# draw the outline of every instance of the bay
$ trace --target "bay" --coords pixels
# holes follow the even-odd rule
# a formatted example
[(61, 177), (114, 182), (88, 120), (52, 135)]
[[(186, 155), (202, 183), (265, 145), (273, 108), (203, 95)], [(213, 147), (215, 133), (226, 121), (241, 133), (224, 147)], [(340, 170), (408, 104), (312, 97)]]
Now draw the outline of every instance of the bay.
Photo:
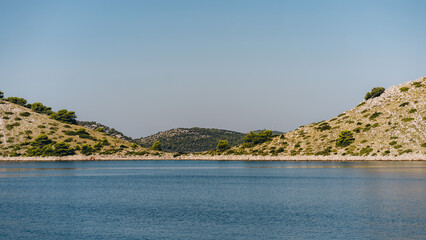
[(221, 161), (108, 161), (76, 162), (0, 162), (0, 239), (426, 239), (426, 162), (243, 162)]

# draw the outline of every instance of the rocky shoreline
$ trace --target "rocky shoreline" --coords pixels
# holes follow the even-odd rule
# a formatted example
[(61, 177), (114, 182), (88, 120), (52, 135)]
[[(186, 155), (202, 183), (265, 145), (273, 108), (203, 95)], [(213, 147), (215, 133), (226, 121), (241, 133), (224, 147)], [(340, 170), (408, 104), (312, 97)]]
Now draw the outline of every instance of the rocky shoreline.
[(263, 156), (241, 155), (216, 155), (212, 156), (208, 155), (183, 155), (176, 157), (169, 155), (157, 156), (132, 156), (110, 155), (95, 155), (89, 156), (79, 155), (60, 157), (0, 157), (0, 161), (7, 162), (14, 162), (19, 161), (19, 162), (42, 161), (119, 161), (142, 160), (178, 160), (211, 161), (426, 161), (426, 155), (420, 154), (409, 154), (398, 156), (323, 156)]

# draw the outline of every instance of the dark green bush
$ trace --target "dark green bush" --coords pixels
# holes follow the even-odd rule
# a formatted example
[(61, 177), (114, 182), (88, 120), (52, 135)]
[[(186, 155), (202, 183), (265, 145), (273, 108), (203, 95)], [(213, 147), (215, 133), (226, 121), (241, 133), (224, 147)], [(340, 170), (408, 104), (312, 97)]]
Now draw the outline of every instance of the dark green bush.
[(43, 103), (36, 102), (32, 104), (31, 105), (31, 109), (36, 112), (39, 113), (44, 114), (51, 115), (53, 112), (50, 107), (47, 107), (42, 104)]
[(352, 132), (348, 130), (343, 130), (345, 131), (341, 131), (338, 137), (335, 141), (336, 147), (345, 147), (350, 145), (351, 144), (355, 141), (355, 139)]
[(66, 123), (73, 124), (77, 124), (76, 120), (77, 116), (76, 117), (75, 112), (71, 111), (67, 111), (66, 109), (61, 109), (63, 110), (59, 110), (57, 113), (53, 113), (49, 116), (53, 119)]
[(408, 111), (409, 114), (417, 112), (417, 109), (412, 109)]
[(401, 92), (405, 92), (409, 90), (409, 88), (407, 87), (401, 87), (400, 90)]
[(371, 120), (373, 120), (378, 117), (383, 113), (380, 112), (375, 112), (368, 118)]
[(54, 153), (52, 153), (56, 156), (64, 156), (73, 155), (75, 154), (75, 150), (69, 147), (71, 146), (67, 143), (61, 142), (57, 143), (56, 143), (52, 146), (54, 146)]
[(161, 145), (160, 141), (156, 141), (156, 143), (155, 141), (151, 148), (154, 150), (161, 151)]
[(322, 132), (323, 131), (330, 130), (331, 128), (331, 126), (326, 122), (322, 122), (324, 123), (319, 124), (319, 126), (315, 128), (318, 130)]
[(356, 128), (352, 130), (356, 133), (361, 133), (359, 132), (363, 129), (359, 127)]
[(369, 146), (366, 147), (361, 149), (360, 154), (361, 156), (366, 155), (368, 155), (374, 150)]
[(95, 151), (93, 147), (87, 144), (84, 144), (83, 146), (82, 144), (81, 151), (80, 150), (81, 154), (88, 156), (88, 155), (92, 155)]
[(377, 97), (381, 95), (385, 90), (385, 88), (381, 87), (376, 87), (371, 90), (371, 91), (366, 94), (364, 98), (366, 99), (364, 100), (368, 100), (368, 99)]
[(266, 130), (258, 133), (256, 133), (252, 131), (245, 136), (243, 140), (243, 146), (246, 147), (251, 147), (255, 145), (259, 144), (272, 140), (272, 131), (270, 130)]
[(9, 97), (5, 99), (3, 99), (10, 102), (16, 104), (26, 107), (28, 107), (27, 102), (28, 101), (23, 98), (13, 97)]
[(216, 146), (217, 151), (222, 152), (230, 148), (229, 146), (229, 142), (226, 140), (219, 140), (218, 143), (217, 148)]
[(86, 130), (85, 128), (80, 128), (75, 131), (69, 130), (70, 131), (65, 131), (65, 134), (69, 136), (79, 136), (80, 138), (94, 140), (92, 141), (96, 141), (96, 138), (92, 137)]
[(404, 118), (402, 119), (401, 120), (401, 121), (406, 122), (408, 122), (414, 120), (414, 118)]
[(7, 124), (6, 127), (6, 129), (11, 130), (16, 126), (20, 126), (20, 123), (16, 122), (12, 124)]
[(400, 103), (399, 107), (404, 107), (410, 104), (408, 103), (410, 102), (405, 102), (401, 104)]

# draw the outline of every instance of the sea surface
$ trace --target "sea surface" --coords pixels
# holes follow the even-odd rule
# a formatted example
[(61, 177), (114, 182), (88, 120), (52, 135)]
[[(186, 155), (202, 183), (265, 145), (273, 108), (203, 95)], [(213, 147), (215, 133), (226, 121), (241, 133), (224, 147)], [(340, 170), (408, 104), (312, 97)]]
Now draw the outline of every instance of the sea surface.
[(245, 239), (426, 239), (426, 162), (237, 162), (215, 161), (98, 161), (94, 162), (0, 162), (0, 239)]

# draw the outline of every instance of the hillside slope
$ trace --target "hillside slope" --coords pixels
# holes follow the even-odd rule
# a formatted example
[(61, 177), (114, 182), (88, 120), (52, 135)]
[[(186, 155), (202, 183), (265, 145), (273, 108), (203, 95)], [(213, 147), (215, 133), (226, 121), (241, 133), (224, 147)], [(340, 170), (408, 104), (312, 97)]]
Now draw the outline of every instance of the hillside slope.
[(99, 123), (94, 121), (77, 121), (77, 124), (84, 127), (94, 130), (101, 129), (101, 131), (109, 135), (128, 141), (132, 142), (132, 138), (125, 135), (121, 132), (115, 129)]
[[(9, 156), (28, 156), (28, 150), (35, 147), (34, 141), (41, 135), (46, 135), (48, 139), (45, 146), (39, 148), (46, 147), (47, 151), (44, 151), (43, 155), (49, 154), (49, 151), (55, 150), (54, 143), (64, 143), (65, 145), (57, 145), (63, 147), (67, 145), (67, 149), (73, 150), (75, 155), (93, 155), (147, 155), (151, 154), (160, 155), (157, 151), (146, 149), (124, 140), (109, 135), (105, 133), (96, 131), (76, 125), (62, 122), (52, 119), (48, 115), (35, 112), (29, 108), (12, 103), (4, 100), (0, 100), (0, 156), (6, 157)], [(32, 152), (33, 156), (41, 156), (42, 153)]]
[(165, 131), (143, 138), (135, 139), (134, 141), (144, 147), (151, 147), (155, 141), (161, 141), (162, 150), (172, 152), (200, 152), (215, 149), (219, 140), (228, 140), (230, 146), (241, 144), (245, 134), (233, 131), (226, 130), (194, 127), (195, 128), (178, 128)]
[[(303, 126), (291, 132), (276, 137), (265, 143), (248, 148), (241, 146), (234, 147), (223, 154), (229, 154), (263, 156), (283, 156), (316, 155), (381, 156), (398, 156), (406, 154), (421, 154), (426, 155), (426, 77), (391, 87), (378, 97), (363, 101), (356, 107), (332, 119)], [(344, 129), (352, 132), (354, 140), (347, 146), (336, 146), (336, 140)]]

